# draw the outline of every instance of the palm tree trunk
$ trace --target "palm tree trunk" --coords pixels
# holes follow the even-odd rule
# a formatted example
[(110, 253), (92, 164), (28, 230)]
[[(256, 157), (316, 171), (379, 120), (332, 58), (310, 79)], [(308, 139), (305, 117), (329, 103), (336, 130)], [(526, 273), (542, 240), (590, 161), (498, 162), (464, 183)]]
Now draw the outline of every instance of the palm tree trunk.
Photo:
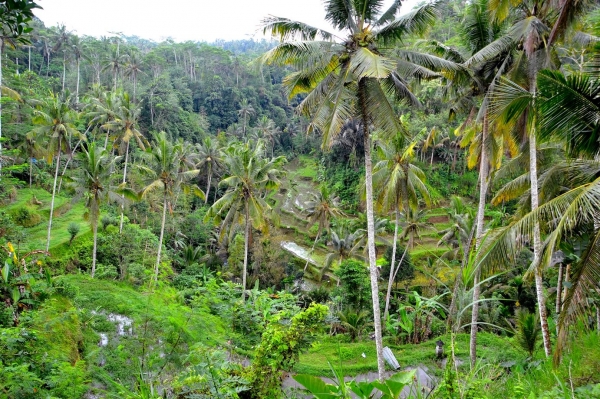
[(62, 83), (62, 90), (64, 93), (65, 87), (66, 67), (66, 53), (64, 53), (63, 58), (63, 66)]
[[(489, 171), (486, 147), (487, 143), (489, 125), (487, 111), (484, 116), (482, 134), (480, 160), (479, 183), (480, 187), (478, 209), (476, 223), (476, 228), (475, 243), (476, 249), (479, 249), (483, 235), (485, 206), (486, 202), (487, 186), (487, 179)], [(474, 367), (476, 360), (476, 354), (479, 308), (480, 286), (481, 271), (478, 266), (474, 274), (473, 288), (472, 314), (470, 338), (470, 357), (471, 367)]]
[(30, 156), (29, 163), (29, 187), (31, 190), (32, 186), (32, 178), (33, 160), (33, 156)]
[[(62, 185), (63, 177), (65, 174), (69, 164), (73, 157), (73, 153), (77, 150), (77, 147), (81, 144), (82, 140), (79, 140), (75, 147), (72, 149), (71, 154), (68, 158), (61, 174), (61, 175), (58, 188), (57, 193), (60, 193)], [(87, 134), (87, 129), (86, 132)]]
[(242, 278), (242, 301), (246, 301), (245, 300), (246, 280), (249, 250), (250, 223), (249, 216), (249, 205), (246, 199), (245, 206), (245, 230), (244, 253), (243, 273)]
[[(94, 278), (96, 268), (97, 252), (97, 232), (98, 222), (99, 221), (95, 220), (92, 227), (93, 229), (93, 245), (92, 264), (91, 277)], [(96, 218), (98, 217), (98, 213), (96, 211)]]
[(557, 293), (556, 298), (556, 300), (555, 311), (557, 315), (557, 319), (560, 314), (562, 305), (562, 301), (561, 299), (563, 283), (564, 269), (564, 265), (563, 263), (559, 263), (558, 277), (556, 293)]
[[(536, 286), (536, 292), (545, 354), (547, 358), (551, 355), (551, 347), (544, 293), (543, 288), (542, 272), (539, 266), (542, 254), (542, 246), (540, 228), (538, 221), (534, 221), (533, 231), (534, 249), (534, 256), (533, 265), (535, 268), (534, 275)], [(531, 206), (531, 211), (535, 211), (539, 206), (538, 180), (537, 167), (537, 159), (536, 128), (537, 118), (534, 117), (532, 124), (532, 129), (529, 135), (530, 169), (530, 184)], [(530, 90), (534, 99), (536, 92), (536, 74), (534, 73), (530, 79)], [(533, 107), (533, 112), (535, 112), (535, 103)]]
[(154, 276), (154, 282), (156, 283), (158, 279), (159, 268), (163, 241), (166, 218), (167, 204), (167, 196), (165, 192), (163, 202), (163, 211), (161, 225), (161, 230), (159, 239), (159, 243), (157, 253), (157, 259), (155, 267)]
[[(321, 232), (321, 229), (319, 229), (317, 233), (316, 237), (314, 241), (310, 253), (309, 251), (309, 256), (314, 252), (315, 248)], [(304, 272), (306, 272), (307, 268), (308, 268), (309, 262), (310, 257), (308, 257), (304, 268)]]
[(58, 174), (60, 162), (61, 148), (61, 136), (59, 136), (58, 146), (58, 150), (56, 164), (52, 195), (50, 207), (50, 211), (48, 227), (47, 236), (46, 252), (49, 252), (51, 235), (52, 220), (53, 216), (54, 204), (56, 192), (56, 187), (58, 178)]
[(371, 141), (369, 131), (369, 118), (367, 113), (366, 84), (366, 78), (362, 78), (359, 82), (358, 92), (359, 104), (361, 110), (364, 134), (365, 169), (367, 224), (367, 234), (368, 238), (367, 242), (369, 262), (370, 280), (372, 297), (374, 321), (375, 337), (379, 380), (383, 381), (385, 369), (383, 354), (382, 331), (380, 308), (379, 302), (378, 273), (376, 262), (375, 233), (374, 220), (373, 197), (372, 167), (371, 150)]
[(80, 75), (80, 60), (81, 59), (77, 58), (77, 73), (76, 92), (76, 101), (78, 104), (79, 100), (79, 93)]
[(396, 201), (395, 208), (395, 226), (393, 240), (392, 254), (390, 270), (388, 285), (385, 299), (384, 316), (384, 320), (388, 318), (389, 312), (389, 308), (390, 298), (394, 277), (395, 261), (397, 248), (397, 244), (399, 225), (399, 218), (398, 201)]
[[(1, 123), (2, 115), (2, 108), (1, 103), (2, 105), (1, 96), (1, 88), (0, 90), (0, 177), (1, 179), (2, 169), (2, 127)], [(2, 38), (0, 38), (0, 89), (2, 85), (2, 49), (4, 45), (4, 42)]]
[[(129, 146), (130, 142), (128, 141), (127, 140), (125, 159), (123, 177), (122, 183), (124, 187), (125, 186), (127, 173), (128, 159)], [(122, 232), (123, 225), (124, 221), (124, 194), (122, 194), (121, 214), (120, 221), (119, 234), (123, 233)]]
[(211, 184), (212, 172), (212, 168), (209, 164), (208, 176), (208, 180), (206, 193), (205, 198), (205, 203), (206, 205), (208, 200)]

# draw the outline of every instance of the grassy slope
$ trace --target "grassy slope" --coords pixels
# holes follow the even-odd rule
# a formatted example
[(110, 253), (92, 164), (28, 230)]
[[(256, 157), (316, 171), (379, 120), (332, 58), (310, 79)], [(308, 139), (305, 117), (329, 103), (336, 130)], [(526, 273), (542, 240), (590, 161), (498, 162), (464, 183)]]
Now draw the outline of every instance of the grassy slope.
[[(372, 340), (355, 343), (342, 342), (338, 337), (332, 337), (320, 343), (315, 343), (309, 351), (301, 356), (295, 368), (295, 372), (321, 376), (331, 374), (328, 362), (337, 368), (341, 363), (345, 375), (354, 375), (377, 370), (375, 344)], [(450, 336), (443, 336), (418, 344), (394, 345), (387, 343), (397, 359), (401, 367), (424, 365), (433, 370), (441, 369), (439, 363), (434, 357), (435, 341), (440, 339), (446, 343), (446, 352), (449, 351)], [(512, 343), (512, 339), (504, 338), (489, 333), (481, 332), (478, 336), (478, 356), (490, 363), (499, 363), (505, 361), (525, 358), (525, 353), (516, 348)], [(456, 344), (455, 353), (457, 358), (465, 362), (464, 366), (468, 363), (469, 343), (469, 334), (459, 334), (456, 338)], [(364, 352), (366, 357), (361, 356)]]
[[(51, 193), (39, 188), (27, 188), (18, 190), (17, 199), (13, 202), (2, 207), (9, 213), (19, 208), (24, 207), (31, 211), (39, 213), (41, 217), (41, 222), (35, 226), (29, 228), (25, 228), (26, 242), (21, 245), (21, 250), (26, 251), (38, 249), (45, 249), (46, 245), (48, 221), (51, 199)], [(88, 223), (84, 216), (86, 211), (83, 201), (77, 201), (73, 204), (70, 198), (59, 195), (55, 199), (53, 221), (51, 237), (51, 254), (55, 247), (68, 242), (70, 238), (67, 228), (70, 222), (74, 222), (80, 225), (80, 236), (91, 231)], [(35, 196), (43, 205), (32, 205), (32, 199)]]

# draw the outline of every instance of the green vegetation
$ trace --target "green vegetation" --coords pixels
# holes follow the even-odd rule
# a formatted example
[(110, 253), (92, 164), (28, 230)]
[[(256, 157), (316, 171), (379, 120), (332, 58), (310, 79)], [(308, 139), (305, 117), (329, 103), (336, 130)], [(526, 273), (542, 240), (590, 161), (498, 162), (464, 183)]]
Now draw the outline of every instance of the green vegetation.
[[(557, 0), (501, 3), (485, 0), (424, 3), (401, 15), (399, 2), (324, 1), (325, 14), (338, 36), (295, 21), (270, 16), (261, 24), (280, 41), (157, 42), (121, 35), (107, 38), (79, 37), (64, 26), (47, 27), (32, 18), (33, 1), (0, 1), (1, 98), (0, 119), (0, 397), (9, 399), (170, 398), (292, 398), (309, 393), (316, 397), (367, 397), (377, 390), (390, 399), (410, 384), (410, 398), (497, 399), (600, 398), (600, 270), (599, 62), (600, 10), (596, 2), (574, 4)], [(386, 346), (401, 365), (398, 371), (383, 360)], [(289, 387), (299, 382), (307, 391)]]

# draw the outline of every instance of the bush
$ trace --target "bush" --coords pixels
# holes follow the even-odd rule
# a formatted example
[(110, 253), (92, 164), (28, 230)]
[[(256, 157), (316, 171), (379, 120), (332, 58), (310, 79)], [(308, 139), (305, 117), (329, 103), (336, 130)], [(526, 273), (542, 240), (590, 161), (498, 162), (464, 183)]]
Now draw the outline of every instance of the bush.
[(77, 235), (80, 231), (80, 225), (74, 222), (70, 222), (67, 228), (68, 234), (69, 232), (70, 238), (69, 244), (70, 246), (72, 242)]
[(29, 228), (35, 226), (41, 222), (41, 216), (36, 211), (32, 211), (25, 207), (19, 207), (12, 211), (12, 218), (15, 223), (23, 227)]

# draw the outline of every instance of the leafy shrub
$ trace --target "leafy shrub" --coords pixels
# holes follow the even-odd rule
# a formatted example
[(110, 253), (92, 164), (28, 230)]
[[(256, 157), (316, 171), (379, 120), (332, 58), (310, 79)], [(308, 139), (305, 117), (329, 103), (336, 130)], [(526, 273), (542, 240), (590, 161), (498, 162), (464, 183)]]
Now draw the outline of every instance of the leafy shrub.
[(12, 211), (12, 218), (15, 223), (23, 227), (29, 228), (35, 226), (41, 222), (41, 216), (36, 211), (32, 211), (25, 207), (19, 207)]
[(68, 234), (69, 232), (70, 238), (69, 244), (70, 246), (72, 242), (77, 235), (80, 231), (80, 225), (74, 222), (70, 222), (67, 228)]

